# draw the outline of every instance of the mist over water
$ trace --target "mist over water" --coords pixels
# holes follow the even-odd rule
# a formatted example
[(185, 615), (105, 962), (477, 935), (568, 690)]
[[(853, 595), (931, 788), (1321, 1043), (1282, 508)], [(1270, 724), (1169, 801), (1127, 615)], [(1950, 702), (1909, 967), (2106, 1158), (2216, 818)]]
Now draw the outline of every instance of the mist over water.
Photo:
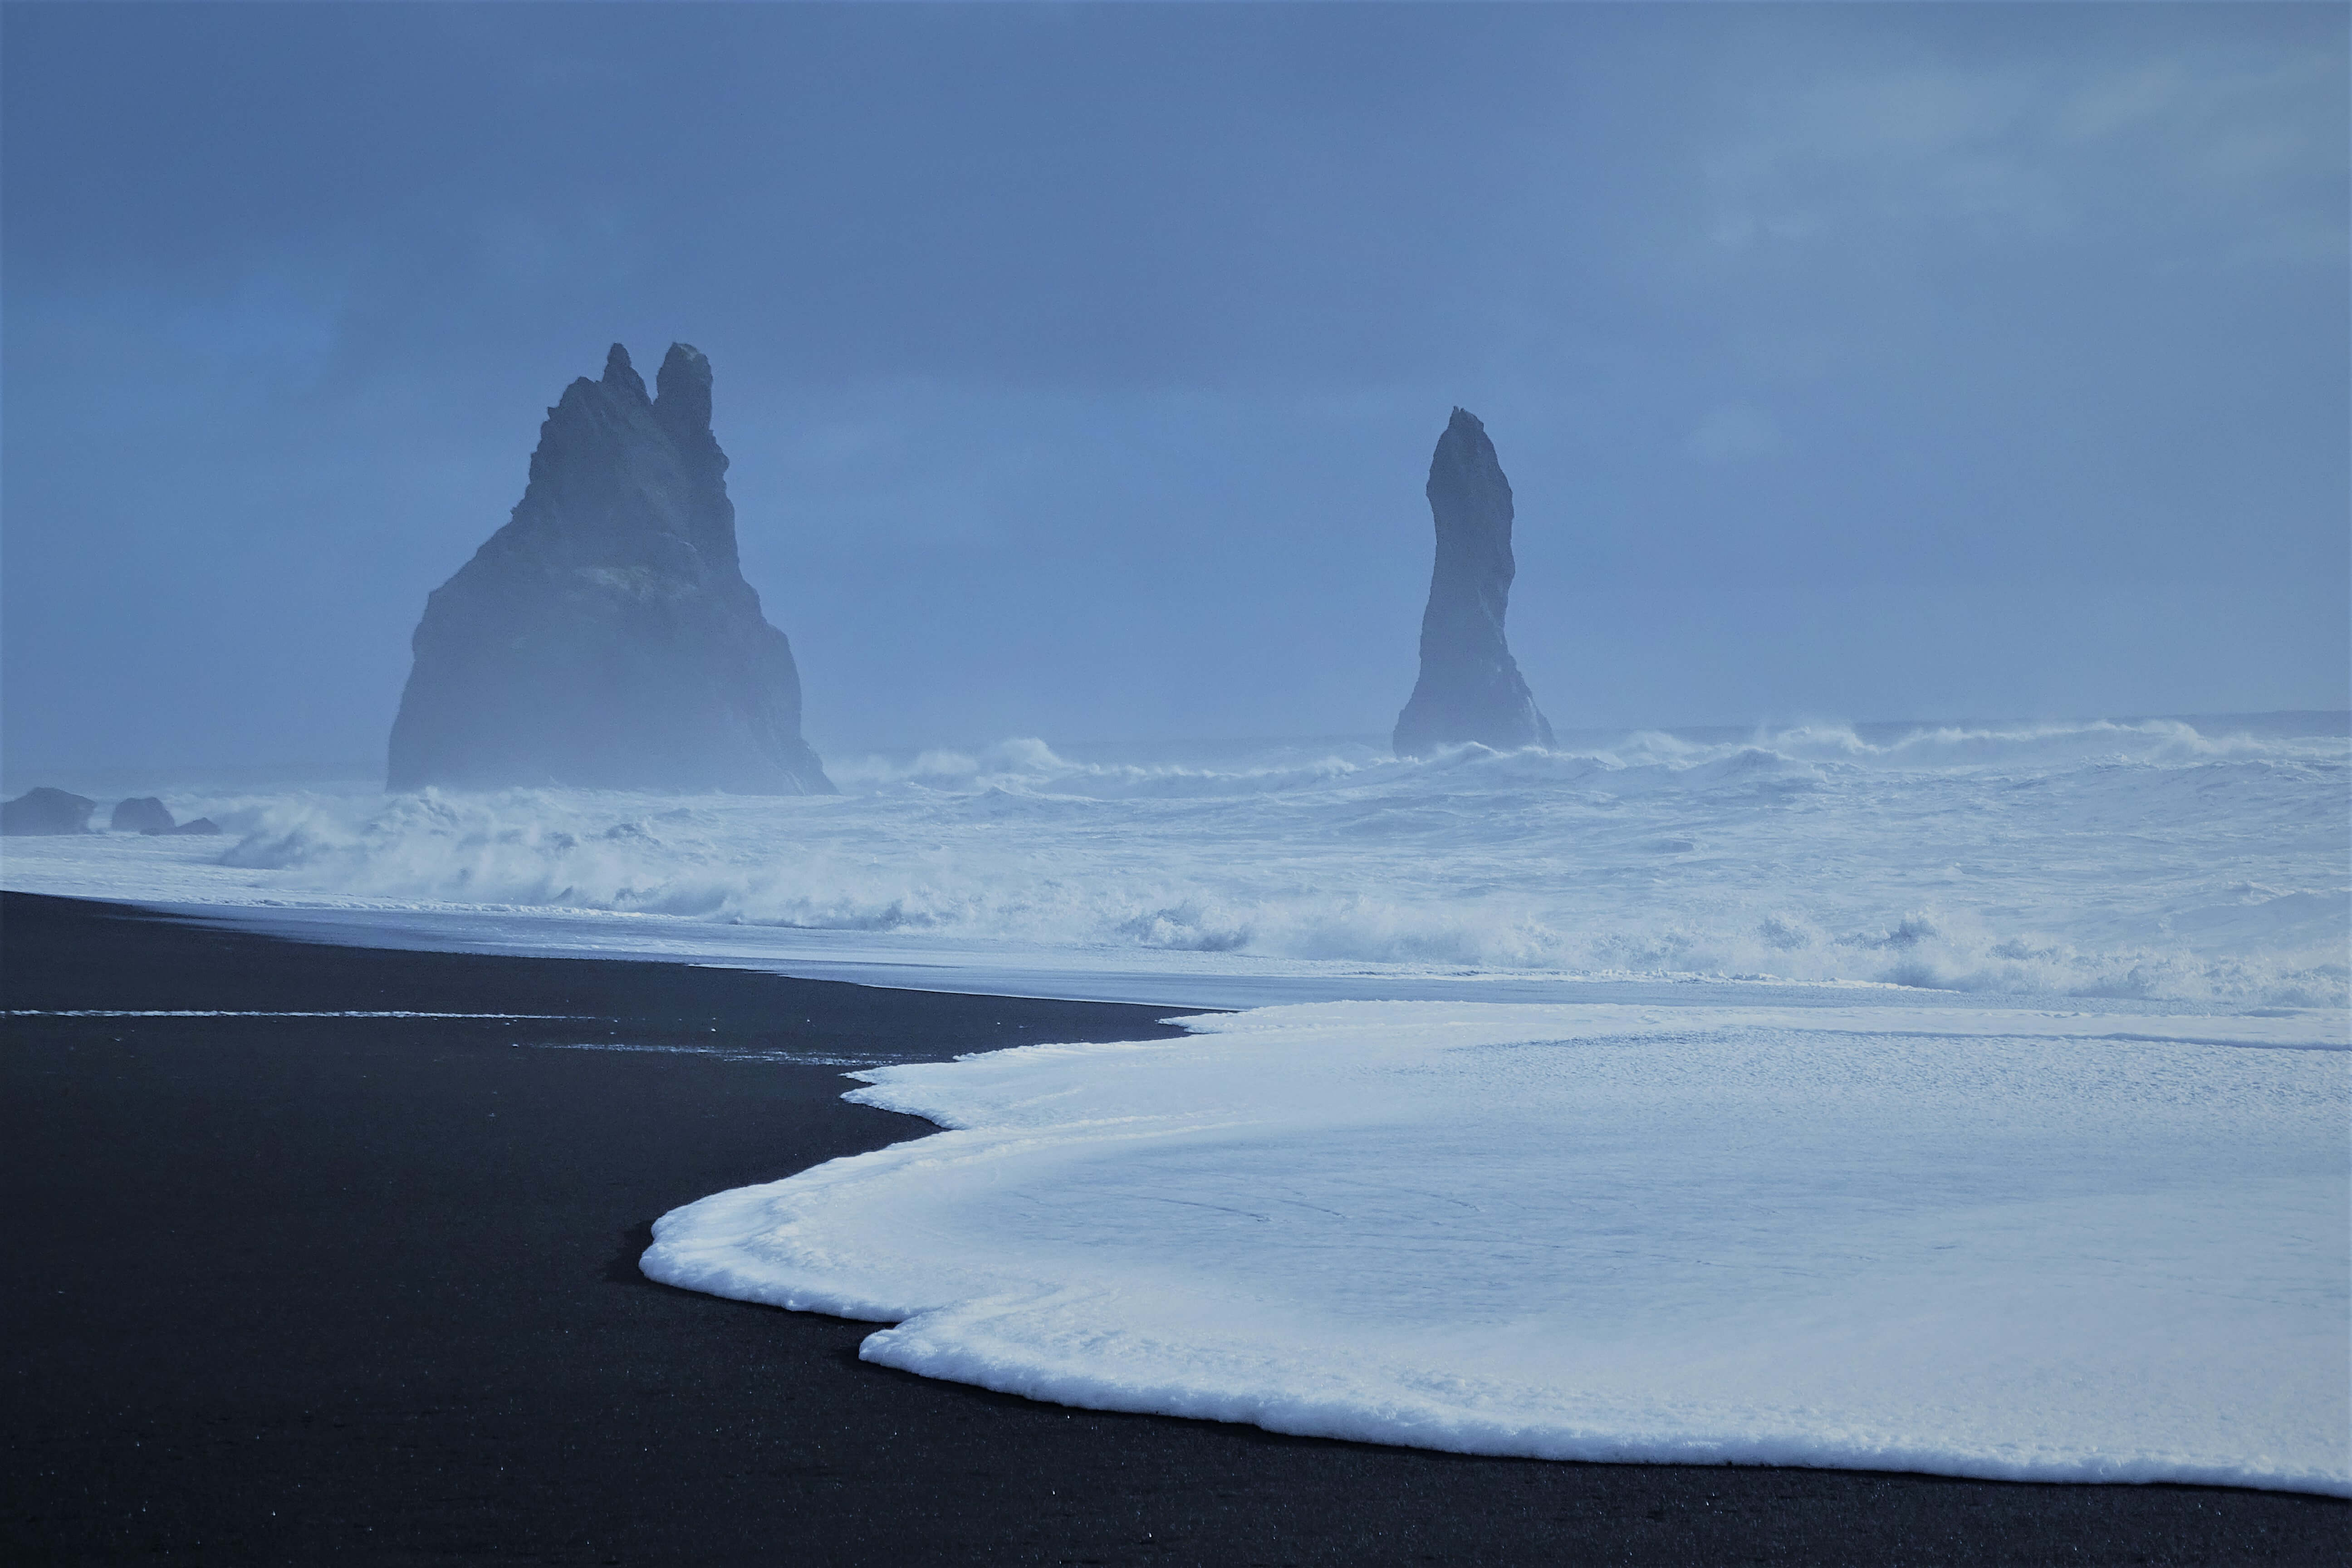
[[(0, 842), (0, 887), (129, 902), (353, 945), (705, 963), (967, 994), (946, 1009), (865, 995), (890, 1058), (852, 1097), (942, 1130), (673, 1210), (641, 1267), (675, 1286), (885, 1321), (866, 1359), (1034, 1397), (1472, 1452), (2352, 1490), (2352, 583), (2348, 14), (2340, 6), (1087, 5), (11, 6), (0, 54), (6, 463), (0, 466), (0, 796), (46, 785), (217, 823), (218, 837), (77, 831), (79, 804), (44, 795)], [(1003, 994), (1113, 999), (1188, 1015), (1183, 1039), (1037, 1043), (951, 1060), (923, 1021)], [(784, 1021), (730, 1074), (845, 1061)], [(485, 1193), (535, 1159), (527, 1131), (476, 1173)], [(635, 793), (634, 786), (823, 788), (839, 795)], [(634, 787), (383, 788), (564, 777)], [(565, 1046), (644, 1049), (620, 1016)], [(324, 1077), (276, 1109), (344, 1116)], [(616, 341), (667, 353), (647, 386)], [(1865, 712), (1932, 722), (1749, 721)], [(96, 1215), (118, 1254), (143, 1222)]]
[(1033, 970), (1125, 952), (1211, 970), (1232, 963), (1299, 972), (1868, 983), (2032, 995), (2289, 1006), (2345, 1005), (2352, 922), (2352, 744), (2340, 715), (1976, 727), (1846, 726), (1571, 737), (1557, 752), (1462, 750), (1402, 762), (1370, 740), (1064, 751), (1036, 738), (909, 755), (828, 758), (842, 797), (663, 796), (557, 789), (395, 795), (361, 787), (164, 792), (173, 810), (221, 821), (227, 846), (116, 837), (10, 842), (5, 875), (11, 887), (194, 903), (571, 910), (672, 917), (684, 952), (731, 927), (864, 935), (906, 956), (966, 963), (973, 945)]

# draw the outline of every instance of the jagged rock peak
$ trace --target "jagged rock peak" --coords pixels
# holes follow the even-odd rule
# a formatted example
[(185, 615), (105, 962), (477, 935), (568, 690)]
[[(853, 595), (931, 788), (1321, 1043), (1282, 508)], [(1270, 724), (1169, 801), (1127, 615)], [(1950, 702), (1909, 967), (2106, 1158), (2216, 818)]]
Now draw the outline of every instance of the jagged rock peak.
[(617, 342), (610, 346), (601, 384), (633, 394), (639, 401), (646, 400), (647, 395), (644, 382), (635, 371), (625, 346)]
[(708, 359), (691, 345), (673, 342), (656, 374), (656, 408), (673, 437), (700, 436), (710, 437), (712, 373)]
[(1552, 744), (1553, 737), (1507, 646), (1504, 624), (1516, 568), (1512, 547), (1515, 498), (1481, 420), (1456, 405), (1433, 453), (1425, 490), (1436, 533), (1431, 589), (1421, 628), (1419, 679), (1395, 728), (1392, 743), (1399, 756), (1426, 755), (1444, 745), (1475, 742), (1501, 750)]
[(392, 733), (388, 775), (392, 788), (535, 784), (742, 793), (830, 793), (820, 762), (800, 736), (800, 680), (787, 638), (766, 621), (739, 566), (734, 510), (723, 480), (728, 464), (711, 432), (712, 373), (705, 355), (683, 342), (669, 347), (650, 398), (623, 344), (613, 344), (599, 381), (574, 380), (543, 422), (524, 495), (507, 523), (431, 598), (413, 640), (415, 663)]

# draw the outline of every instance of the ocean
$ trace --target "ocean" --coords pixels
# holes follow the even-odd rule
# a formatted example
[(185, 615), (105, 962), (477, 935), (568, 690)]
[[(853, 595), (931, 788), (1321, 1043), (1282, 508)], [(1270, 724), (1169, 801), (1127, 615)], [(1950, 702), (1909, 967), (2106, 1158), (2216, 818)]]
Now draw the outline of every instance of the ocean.
[(779, 799), (520, 789), (485, 795), (142, 780), (179, 817), (213, 816), (221, 837), (9, 839), (0, 866), (7, 888), (205, 910), (268, 928), (400, 945), (678, 957), (895, 985), (1155, 1002), (1189, 1016), (1186, 1040), (1064, 1043), (860, 1072), (856, 1099), (932, 1119), (940, 1134), (690, 1205), (660, 1221), (646, 1271), (675, 1284), (881, 1321), (868, 1360), (1070, 1404), (1248, 1421), (1280, 1430), (1534, 1457), (1815, 1464), (2051, 1479), (2201, 1481), (2352, 1494), (2352, 732), (2336, 714), (2037, 724), (1839, 726), (1567, 737), (1556, 751), (1397, 761), (1370, 739), (1111, 750), (1015, 739), (975, 750), (827, 759), (842, 795)]
[(879, 979), (1213, 1005), (1355, 995), (1491, 994), (1541, 1000), (1564, 984), (1863, 985), (2168, 1005), (2344, 1007), (2352, 993), (2352, 744), (2342, 715), (1977, 727), (1811, 727), (1738, 734), (1640, 731), (1505, 756), (1475, 749), (1402, 763), (1368, 740), (1110, 752), (1016, 740), (970, 752), (829, 759), (838, 797), (671, 797), (545, 789), (386, 796), (372, 784), (220, 789), (161, 778), (134, 781), (184, 818), (211, 816), (225, 837), (14, 839), (5, 848), (9, 888), (247, 910), (249, 918), (551, 951), (629, 951), (819, 966)]

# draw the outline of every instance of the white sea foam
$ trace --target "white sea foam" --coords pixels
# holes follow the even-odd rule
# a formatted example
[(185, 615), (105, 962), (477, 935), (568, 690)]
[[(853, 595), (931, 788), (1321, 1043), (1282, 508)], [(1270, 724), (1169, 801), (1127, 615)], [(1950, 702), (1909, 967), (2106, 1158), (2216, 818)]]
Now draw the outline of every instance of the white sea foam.
[(895, 1323), (865, 1342), (866, 1360), (1043, 1399), (1468, 1452), (1591, 1459), (1805, 1464), (2035, 1479), (2199, 1482), (2352, 1494), (2347, 1310), (2347, 1058), (2337, 1031), (2315, 1020), (1888, 1007), (1795, 1011), (1352, 1003), (1192, 1019), (1184, 1042), (1044, 1046), (865, 1072), (861, 1100), (929, 1118), (950, 1131), (696, 1203), (660, 1220), (644, 1267), (656, 1279), (737, 1298)]
[(1870, 984), (2191, 1005), (2345, 1006), (2352, 973), (2352, 749), (2340, 726), (2149, 721), (1983, 729), (1802, 727), (1731, 739), (1645, 731), (1559, 750), (1500, 755), (1475, 747), (1408, 763), (1365, 744), (1270, 745), (1186, 758), (1068, 759), (1036, 740), (906, 759), (832, 759), (847, 795), (827, 799), (677, 798), (551, 790), (386, 796), (373, 791), (183, 792), (169, 805), (223, 822), (233, 842), (125, 837), (7, 841), (0, 876), (15, 889), (277, 910), (500, 914), (509, 942), (526, 917), (629, 916), (566, 925), (562, 943), (776, 962), (850, 953), (856, 963), (933, 965), (917, 983), (1052, 989), (1051, 974), (1125, 967), (1158, 973), (1385, 980), (1398, 994), (1433, 978), (1688, 979)]

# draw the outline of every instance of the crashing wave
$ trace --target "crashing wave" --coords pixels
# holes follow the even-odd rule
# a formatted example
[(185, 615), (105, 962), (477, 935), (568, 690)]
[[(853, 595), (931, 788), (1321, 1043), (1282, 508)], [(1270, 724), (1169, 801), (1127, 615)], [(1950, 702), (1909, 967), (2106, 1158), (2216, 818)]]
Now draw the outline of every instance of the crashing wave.
[(47, 887), (132, 896), (162, 856), (207, 900), (272, 898), (593, 910), (1021, 949), (1039, 969), (1071, 952), (1128, 952), (1479, 973), (1845, 982), (1997, 993), (2309, 1006), (2344, 1004), (2352, 928), (2352, 748), (2339, 727), (2204, 726), (2154, 721), (1972, 729), (1812, 726), (1714, 736), (1647, 731), (1505, 753), (1468, 745), (1403, 762), (1375, 742), (1299, 742), (1183, 755), (1071, 755), (1034, 739), (840, 763), (843, 797), (791, 799), (529, 789), (486, 793), (289, 792), (188, 799), (239, 837), (227, 851), (81, 843), (11, 853), (11, 885), (26, 865), (58, 867)]

